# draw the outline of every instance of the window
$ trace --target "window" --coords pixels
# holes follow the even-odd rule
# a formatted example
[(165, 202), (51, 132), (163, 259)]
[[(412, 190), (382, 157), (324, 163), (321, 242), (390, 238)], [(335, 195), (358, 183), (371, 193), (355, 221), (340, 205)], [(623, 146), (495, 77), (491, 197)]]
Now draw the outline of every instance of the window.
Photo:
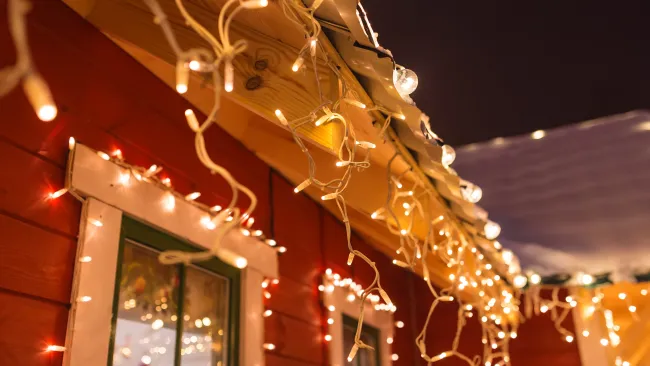
[[(345, 359), (343, 360), (344, 364), (349, 364), (353, 366), (380, 366), (379, 339), (379, 330), (364, 323), (363, 326), (360, 337), (364, 343), (374, 348), (374, 350), (366, 349), (359, 349), (355, 358), (351, 363), (347, 362), (347, 355), (344, 355)], [(358, 319), (353, 318), (343, 314), (343, 341), (344, 349), (348, 350), (352, 348), (357, 328)]]
[(373, 350), (363, 348), (358, 350), (352, 362), (347, 361), (350, 352), (353, 347), (358, 321), (361, 316), (360, 298), (355, 293), (358, 289), (350, 278), (344, 278), (328, 269), (324, 275), (321, 290), (323, 304), (327, 312), (327, 332), (324, 339), (328, 342), (328, 351), (332, 366), (390, 366), (394, 358), (391, 354), (391, 346), (393, 342), (394, 332), (393, 314), (391, 310), (380, 306), (372, 300), (367, 298), (367, 302), (363, 309), (363, 322), (360, 337), (364, 343), (374, 348)]
[(214, 259), (191, 266), (169, 266), (158, 263), (158, 253), (165, 250), (193, 250), (186, 243), (129, 218), (123, 217), (113, 310), (113, 318), (112, 357), (112, 365), (128, 366), (153, 365), (208, 366), (237, 365), (237, 353), (240, 270)]
[(68, 366), (109, 365), (132, 366), (204, 366), (264, 365), (264, 335), (262, 282), (279, 277), (276, 250), (258, 239), (233, 230), (220, 240), (223, 247), (248, 261), (248, 266), (240, 271), (215, 259), (186, 266), (166, 266), (158, 263), (158, 253), (168, 249), (188, 251), (206, 250), (212, 247), (217, 239), (216, 232), (201, 223), (207, 211), (184, 200), (177, 199), (171, 210), (167, 204), (168, 191), (144, 180), (131, 180), (128, 185), (120, 184), (123, 167), (101, 158), (95, 151), (77, 142), (68, 163), (68, 189), (78, 197), (84, 198), (80, 226), (63, 365)]

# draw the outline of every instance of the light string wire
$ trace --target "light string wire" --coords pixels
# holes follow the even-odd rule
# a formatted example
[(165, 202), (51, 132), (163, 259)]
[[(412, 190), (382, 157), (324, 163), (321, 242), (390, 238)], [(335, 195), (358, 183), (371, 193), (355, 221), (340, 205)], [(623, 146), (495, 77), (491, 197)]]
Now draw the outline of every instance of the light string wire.
[[(387, 180), (388, 190), (386, 204), (370, 215), (374, 219), (384, 221), (389, 231), (400, 237), (400, 246), (396, 253), (404, 255), (404, 261), (394, 260), (394, 264), (407, 268), (414, 268), (418, 264), (422, 264), (423, 276), (434, 299), (431, 305), (424, 325), (416, 340), (416, 344), (424, 360), (429, 364), (454, 356), (471, 365), (491, 365), (496, 361), (495, 365), (509, 365), (510, 361), (508, 348), (509, 340), (517, 336), (519, 306), (518, 293), (505, 283), (494, 271), (491, 264), (484, 262), (485, 257), (477, 248), (469, 244), (451, 222), (442, 216), (431, 218), (431, 209), (427, 209), (420, 199), (427, 198), (429, 203), (434, 202), (433, 193), (425, 188), (424, 184), (417, 180), (408, 191), (401, 181), (409, 169), (398, 176), (393, 176), (391, 168), (398, 154), (389, 159)], [(434, 356), (428, 353), (426, 345), (426, 333), (435, 309), (441, 302), (458, 302), (457, 329), (450, 349)], [(461, 335), (467, 319), (473, 316), (474, 309), (481, 320), (484, 348), (483, 357), (476, 355), (471, 358), (458, 351)], [(451, 285), (438, 292), (432, 284), (428, 269), (428, 255), (439, 259), (455, 272), (450, 275)], [(418, 221), (427, 225), (427, 231), (422, 242), (411, 232)], [(405, 225), (400, 221), (395, 211), (399, 209), (404, 210), (404, 214), (407, 218)], [(473, 293), (462, 293), (471, 287)], [(478, 263), (473, 267), (468, 263)], [(440, 239), (436, 240), (436, 232)]]
[[(308, 42), (299, 53), (299, 58), (292, 68), (297, 72), (304, 61), (303, 56), (308, 49), (312, 61), (321, 104), (308, 115), (290, 122), (286, 119), (280, 110), (276, 110), (276, 116), (289, 131), (309, 161), (309, 178), (296, 188), (297, 193), (311, 184), (329, 192), (322, 197), (323, 201), (334, 199), (339, 210), (346, 228), (346, 237), (350, 253), (348, 264), (357, 256), (367, 263), (375, 272), (375, 279), (364, 291), (362, 299), (377, 291), (386, 303), (392, 305), (390, 298), (381, 286), (379, 272), (374, 262), (351, 245), (351, 231), (345, 199), (342, 194), (349, 184), (353, 169), (362, 170), (369, 166), (370, 153), (368, 151), (362, 160), (355, 160), (358, 147), (368, 150), (376, 146), (371, 143), (356, 140), (353, 127), (347, 121), (340, 109), (342, 101), (365, 109), (363, 104), (355, 100), (335, 66), (328, 61), (327, 65), (338, 78), (342, 91), (342, 97), (333, 103), (325, 100), (318, 74), (317, 62), (318, 40), (321, 30), (320, 25), (312, 16), (318, 4), (312, 8), (306, 8), (293, 2), (282, 1), (283, 12), (296, 24), (300, 24), (308, 37)], [(203, 164), (212, 171), (221, 175), (230, 185), (233, 192), (233, 200), (224, 212), (233, 211), (235, 218), (230, 225), (220, 225), (222, 231), (215, 244), (214, 249), (209, 252), (199, 253), (165, 252), (160, 257), (161, 262), (168, 264), (206, 259), (212, 254), (218, 254), (219, 241), (227, 231), (248, 215), (255, 205), (255, 197), (247, 188), (241, 185), (210, 159), (205, 149), (204, 131), (215, 122), (219, 110), (220, 82), (219, 65), (224, 62), (224, 89), (228, 92), (233, 90), (233, 69), (232, 60), (246, 49), (246, 41), (241, 39), (231, 44), (229, 36), (229, 28), (235, 15), (243, 9), (261, 8), (267, 5), (267, 0), (228, 0), (220, 11), (218, 22), (219, 40), (209, 32), (188, 13), (180, 0), (175, 1), (180, 13), (191, 28), (211, 45), (212, 51), (204, 49), (181, 50), (165, 14), (160, 7), (156, 0), (144, 0), (155, 15), (154, 21), (161, 26), (164, 34), (178, 58), (176, 88), (179, 93), (187, 92), (189, 69), (211, 72), (214, 85), (214, 105), (203, 124), (199, 125), (195, 115), (191, 110), (185, 111), (189, 125), (196, 133), (196, 150)], [(343, 127), (344, 133), (337, 151), (338, 159), (337, 166), (346, 168), (340, 177), (327, 182), (316, 179), (316, 166), (313, 158), (297, 132), (297, 128), (304, 124), (313, 122), (317, 126), (338, 121)], [(234, 208), (239, 190), (251, 198), (251, 207), (242, 215)], [(372, 348), (360, 340), (362, 319), (360, 319), (355, 337), (355, 343), (349, 357), (353, 358), (359, 348)], [(298, 13), (308, 14), (311, 20), (310, 27), (302, 26)], [(361, 301), (363, 310), (366, 301)]]
[[(192, 110), (188, 109), (185, 113), (189, 126), (195, 133), (195, 148), (201, 163), (213, 173), (222, 177), (230, 186), (232, 197), (228, 206), (214, 218), (218, 230), (213, 247), (208, 251), (193, 253), (178, 251), (167, 251), (160, 254), (159, 261), (164, 264), (187, 263), (206, 260), (214, 255), (221, 257), (221, 240), (233, 228), (241, 225), (251, 214), (257, 203), (257, 198), (252, 191), (240, 183), (225, 169), (212, 160), (207, 150), (204, 134), (215, 122), (220, 108), (221, 86), (220, 65), (224, 63), (224, 88), (227, 92), (232, 91), (233, 86), (234, 68), (232, 62), (235, 57), (246, 49), (248, 43), (244, 40), (230, 42), (229, 29), (233, 18), (243, 9), (255, 9), (266, 5), (266, 0), (250, 0), (246, 1), (228, 0), (223, 7), (218, 18), (219, 40), (190, 15), (180, 0), (175, 1), (176, 5), (188, 26), (209, 43), (211, 50), (204, 48), (196, 48), (185, 51), (181, 49), (172, 28), (167, 19), (166, 15), (156, 0), (144, 0), (154, 14), (154, 22), (160, 26), (167, 40), (177, 57), (177, 83), (176, 88), (179, 93), (186, 93), (188, 86), (190, 68), (211, 73), (214, 89), (214, 100), (212, 109), (201, 124)], [(241, 192), (251, 200), (249, 206), (243, 213), (236, 206)], [(228, 215), (232, 217), (231, 221), (224, 221)], [(192, 64), (193, 60), (199, 64)]]
[(15, 46), (16, 58), (16, 63), (12, 65), (0, 69), (0, 99), (8, 94), (22, 81), (24, 92), (37, 115), (42, 121), (51, 121), (57, 116), (57, 109), (53, 101), (50, 90), (47, 84), (34, 67), (28, 40), (26, 22), (26, 17), (32, 6), (30, 2), (26, 0), (8, 0), (7, 4), (8, 21), (9, 31)]

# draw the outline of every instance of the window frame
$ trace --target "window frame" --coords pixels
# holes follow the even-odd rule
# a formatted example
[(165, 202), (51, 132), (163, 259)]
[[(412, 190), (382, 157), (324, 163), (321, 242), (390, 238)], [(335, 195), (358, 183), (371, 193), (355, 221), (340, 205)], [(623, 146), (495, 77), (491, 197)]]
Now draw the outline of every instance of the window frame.
[[(108, 365), (110, 366), (114, 363), (113, 356), (115, 348), (115, 336), (117, 329), (117, 322), (119, 310), (119, 294), (122, 275), (121, 270), (123, 262), (124, 251), (127, 240), (131, 241), (150, 250), (155, 253), (167, 250), (198, 251), (196, 247), (180, 239), (156, 229), (125, 214), (122, 218), (116, 272), (112, 309), (111, 332), (108, 354)], [(227, 361), (226, 365), (231, 366), (238, 365), (239, 355), (239, 324), (241, 281), (241, 270), (229, 265), (215, 257), (209, 260), (189, 265), (180, 264), (176, 265), (180, 275), (180, 286), (185, 285), (187, 267), (196, 267), (211, 273), (225, 278), (229, 281), (228, 296), (228, 328)], [(182, 327), (177, 328), (176, 342), (174, 346), (175, 358), (175, 366), (180, 365), (180, 351), (182, 335)], [(184, 304), (184, 298), (178, 299), (180, 304)], [(178, 307), (182, 313), (183, 306)]]
[[(348, 317), (354, 319), (360, 319), (361, 307), (359, 296), (355, 296), (354, 301), (348, 301), (347, 297), (352, 291), (347, 287), (333, 285), (333, 276), (327, 273), (323, 275), (324, 291), (321, 292), (323, 304), (327, 311), (328, 317), (333, 320), (332, 324), (328, 324), (328, 334), (332, 337), (328, 344), (329, 361), (332, 366), (344, 366), (349, 363), (341, 363), (348, 355), (350, 349), (344, 349), (343, 328), (344, 317)], [(391, 311), (377, 310), (369, 301), (364, 308), (364, 315), (363, 320), (364, 324), (378, 330), (378, 360), (380, 366), (388, 366), (392, 365), (391, 351), (392, 345), (386, 340), (394, 338), (394, 327), (393, 314)]]
[[(200, 224), (207, 212), (185, 200), (177, 199), (173, 211), (169, 212), (162, 209), (167, 190), (148, 182), (131, 179), (128, 187), (120, 184), (119, 178), (124, 169), (113, 162), (104, 160), (96, 151), (78, 142), (69, 154), (66, 175), (66, 187), (71, 194), (83, 201), (71, 295), (71, 307), (68, 318), (63, 366), (108, 365), (108, 354), (112, 328), (113, 307), (118, 255), (120, 248), (123, 217), (128, 216), (161, 232), (181, 240), (198, 250), (207, 250), (214, 244), (217, 233)], [(241, 270), (239, 327), (238, 365), (248, 365), (263, 366), (265, 362), (264, 351), (263, 290), (261, 285), (264, 280), (278, 278), (278, 260), (276, 250), (258, 239), (244, 235), (238, 230), (231, 230), (221, 241), (222, 247), (246, 259), (249, 265)], [(101, 226), (96, 225), (97, 220), (101, 221)]]

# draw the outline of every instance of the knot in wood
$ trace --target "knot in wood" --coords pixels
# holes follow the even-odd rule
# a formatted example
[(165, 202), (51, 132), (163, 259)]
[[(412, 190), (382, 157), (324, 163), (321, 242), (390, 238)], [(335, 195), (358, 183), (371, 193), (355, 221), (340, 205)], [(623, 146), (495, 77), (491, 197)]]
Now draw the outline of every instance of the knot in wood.
[(262, 84), (262, 79), (261, 77), (256, 75), (257, 76), (250, 77), (246, 82), (246, 89), (250, 90), (254, 90), (259, 88)]

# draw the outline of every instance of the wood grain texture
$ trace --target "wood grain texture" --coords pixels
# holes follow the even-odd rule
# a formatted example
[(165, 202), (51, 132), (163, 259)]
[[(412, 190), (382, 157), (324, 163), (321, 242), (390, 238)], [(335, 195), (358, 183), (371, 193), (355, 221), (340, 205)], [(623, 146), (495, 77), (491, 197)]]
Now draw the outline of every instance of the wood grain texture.
[(47, 346), (51, 344), (60, 345), (64, 344), (65, 333), (68, 311), (66, 306), (28, 298), (12, 293), (0, 291), (0, 342), (0, 365), (15, 366), (43, 366), (60, 365), (62, 361), (61, 354), (44, 352)]
[(14, 291), (44, 298), (64, 304), (69, 304), (72, 278), (72, 273), (76, 248), (76, 240), (36, 228), (29, 224), (0, 214), (0, 231), (3, 235), (0, 239), (0, 287)]

